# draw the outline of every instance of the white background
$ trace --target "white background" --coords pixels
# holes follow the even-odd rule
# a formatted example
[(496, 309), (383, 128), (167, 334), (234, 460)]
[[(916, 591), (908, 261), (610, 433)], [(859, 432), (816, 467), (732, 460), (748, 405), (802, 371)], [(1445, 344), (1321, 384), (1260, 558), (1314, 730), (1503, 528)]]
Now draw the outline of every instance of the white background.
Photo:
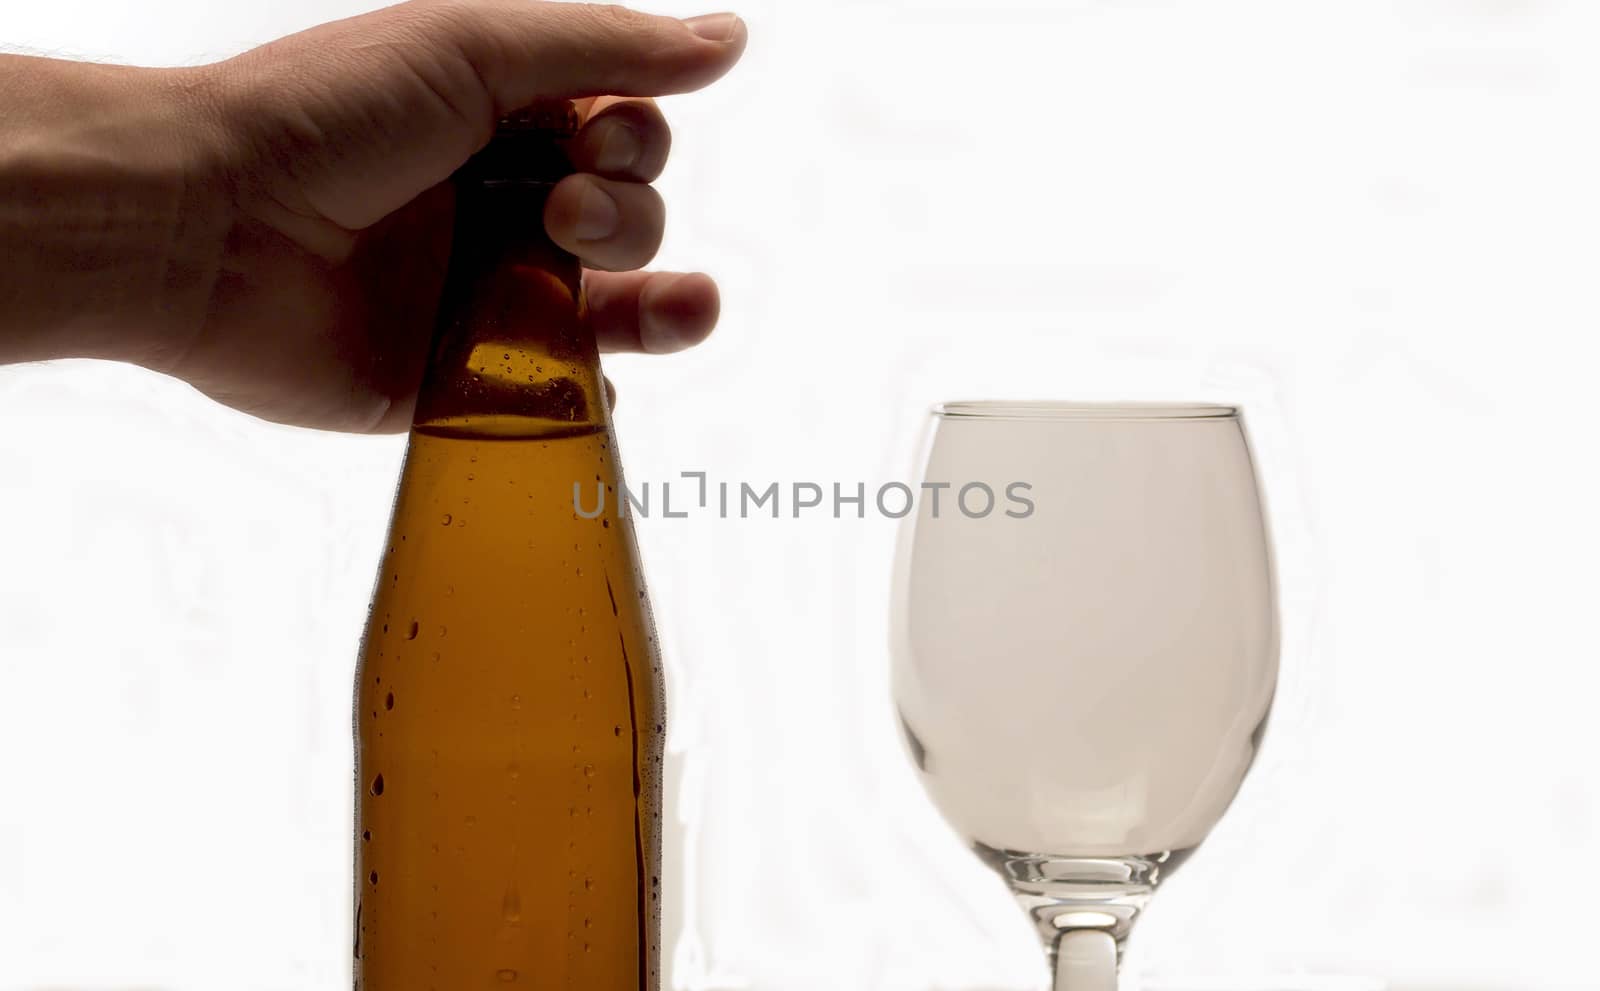
[[(1109, 0), (748, 0), (751, 44), (743, 67), (711, 91), (666, 101), (677, 130), (675, 160), (660, 183), (672, 213), (662, 267), (705, 268), (722, 278), (726, 316), (716, 339), (690, 356), (608, 361), (621, 393), (618, 425), (633, 484), (700, 468), (725, 481), (905, 479), (926, 404), (957, 397), (1201, 398), (1245, 403), (1279, 540), (1286, 640), (1282, 694), (1266, 750), (1233, 813), (1158, 899), (1136, 937), (1137, 968), (1167, 975), (1294, 973), (1365, 975), (1405, 989), (1593, 988), (1600, 853), (1596, 604), (1595, 337), (1600, 310), (1600, 8), (1588, 0), (1345, 0), (1339, 4)], [(403, 443), (271, 427), (207, 403), (181, 384), (115, 365), (68, 362), (0, 370), (0, 988), (340, 989), (348, 979), (349, 681)], [(674, 689), (673, 975), (681, 989), (1023, 989), (1041, 980), (1027, 925), (916, 791), (886, 712), (886, 618), (893, 525), (883, 520), (718, 520), (648, 520), (641, 535)], [(359, 2), (5, 1), (0, 44), (155, 65), (206, 61), (362, 7)]]

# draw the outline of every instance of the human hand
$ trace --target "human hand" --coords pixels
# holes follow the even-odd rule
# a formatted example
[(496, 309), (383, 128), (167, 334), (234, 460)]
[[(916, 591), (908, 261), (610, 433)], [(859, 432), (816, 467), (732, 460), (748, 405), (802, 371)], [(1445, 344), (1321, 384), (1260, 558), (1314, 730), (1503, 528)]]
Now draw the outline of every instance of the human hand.
[[(651, 96), (699, 89), (729, 70), (744, 49), (745, 29), (731, 14), (680, 21), (617, 7), (510, 0), (414, 0), (290, 36), (214, 65), (182, 70), (85, 69), (109, 81), (130, 110), (119, 123), (108, 111), (96, 118), (143, 173), (181, 172), (183, 193), (169, 241), (183, 249), (162, 270), (163, 318), (127, 331), (148, 339), (129, 343), (102, 329), (92, 345), (34, 345), (24, 357), (78, 353), (127, 358), (183, 378), (214, 398), (268, 419), (342, 430), (391, 432), (408, 426), (447, 261), (452, 214), (449, 174), (488, 140), (497, 117), (543, 96), (577, 99), (585, 124), (569, 148), (578, 172), (554, 187), (542, 221), (553, 240), (583, 260), (591, 317), (603, 350), (673, 351), (700, 341), (716, 322), (716, 286), (706, 275), (642, 272), (663, 236), (664, 205), (648, 183), (660, 173), (668, 155), (669, 131)], [(143, 95), (164, 105), (157, 112), (136, 112), (142, 80), (159, 76)], [(175, 151), (147, 151), (130, 126), (154, 127), (145, 141), (166, 141)]]

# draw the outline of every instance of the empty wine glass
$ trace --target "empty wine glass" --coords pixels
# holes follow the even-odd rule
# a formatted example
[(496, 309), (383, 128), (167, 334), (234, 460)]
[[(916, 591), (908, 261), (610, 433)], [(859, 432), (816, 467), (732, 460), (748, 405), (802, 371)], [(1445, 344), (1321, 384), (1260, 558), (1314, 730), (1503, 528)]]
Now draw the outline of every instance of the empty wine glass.
[(946, 819), (1008, 884), (1042, 936), (1058, 991), (1113, 991), (1124, 938), (1152, 893), (1205, 837), (1231, 802), (1251, 764), (1267, 721), (1277, 675), (1278, 635), (1271, 550), (1249, 447), (1237, 407), (1208, 405), (961, 402), (935, 408), (916, 512), (907, 518), (897, 556), (893, 624), (893, 691), (903, 734), (924, 786)]

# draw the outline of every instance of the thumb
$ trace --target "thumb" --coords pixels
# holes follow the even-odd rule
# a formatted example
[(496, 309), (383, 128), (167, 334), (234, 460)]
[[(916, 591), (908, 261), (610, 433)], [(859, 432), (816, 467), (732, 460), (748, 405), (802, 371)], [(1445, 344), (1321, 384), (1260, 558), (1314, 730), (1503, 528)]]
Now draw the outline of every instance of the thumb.
[(351, 230), (365, 228), (443, 179), (488, 141), (497, 118), (540, 97), (574, 98), (595, 95), (653, 96), (692, 91), (715, 81), (736, 63), (747, 41), (743, 22), (729, 13), (684, 19), (646, 14), (620, 6), (539, 2), (535, 0), (413, 0), (290, 35), (220, 64), (224, 129), (243, 138), (247, 157), (268, 167), (272, 198)]

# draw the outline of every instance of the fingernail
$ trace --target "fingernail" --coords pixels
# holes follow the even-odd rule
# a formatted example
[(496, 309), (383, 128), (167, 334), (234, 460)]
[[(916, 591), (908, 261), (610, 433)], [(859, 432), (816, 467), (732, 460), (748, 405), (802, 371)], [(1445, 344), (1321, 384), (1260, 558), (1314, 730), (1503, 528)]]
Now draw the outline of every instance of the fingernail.
[(586, 183), (580, 198), (578, 216), (575, 228), (575, 235), (580, 240), (591, 241), (603, 239), (615, 233), (620, 218), (616, 202), (596, 183), (591, 181)]
[(684, 23), (699, 37), (716, 42), (728, 42), (734, 40), (743, 28), (743, 22), (737, 15), (730, 13), (717, 13), (684, 19)]
[(639, 158), (641, 151), (640, 141), (634, 129), (623, 123), (614, 121), (605, 126), (596, 155), (596, 168), (606, 172), (623, 172), (633, 167)]

